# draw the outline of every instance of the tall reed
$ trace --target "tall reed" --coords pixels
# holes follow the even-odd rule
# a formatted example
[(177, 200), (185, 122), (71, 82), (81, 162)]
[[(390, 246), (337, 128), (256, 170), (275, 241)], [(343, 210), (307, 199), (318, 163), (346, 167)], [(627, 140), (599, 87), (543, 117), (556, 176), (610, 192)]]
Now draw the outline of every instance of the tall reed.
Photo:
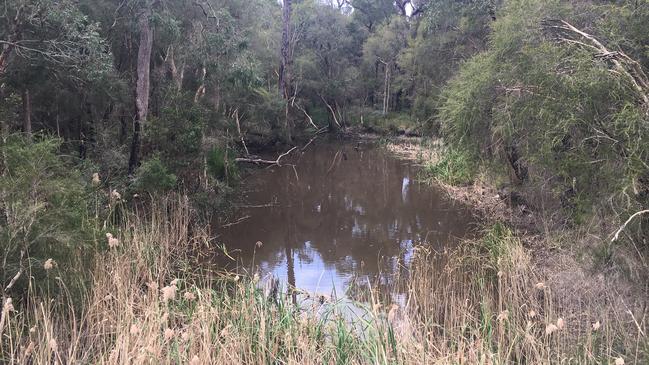
[(0, 362), (11, 364), (86, 364), (404, 364), (605, 363), (623, 359), (630, 363), (647, 360), (646, 324), (638, 322), (642, 335), (626, 331), (631, 327), (619, 317), (597, 318), (572, 317), (554, 307), (553, 290), (541, 281), (520, 241), (503, 226), (486, 232), (483, 241), (466, 244), (442, 261), (425, 248), (417, 248), (406, 283), (407, 295), (404, 304), (381, 305), (378, 298), (357, 306), (365, 311), (351, 320), (345, 313), (346, 302), (307, 301), (296, 307), (290, 295), (266, 296), (256, 278), (241, 277), (232, 273), (214, 272), (194, 265), (188, 253), (210, 244), (209, 234), (191, 225), (190, 210), (185, 199), (170, 199), (153, 205), (145, 219), (131, 214), (113, 237), (118, 240), (108, 252), (98, 252), (86, 296), (77, 305), (64, 292), (53, 298), (30, 297), (21, 307), (4, 309)]

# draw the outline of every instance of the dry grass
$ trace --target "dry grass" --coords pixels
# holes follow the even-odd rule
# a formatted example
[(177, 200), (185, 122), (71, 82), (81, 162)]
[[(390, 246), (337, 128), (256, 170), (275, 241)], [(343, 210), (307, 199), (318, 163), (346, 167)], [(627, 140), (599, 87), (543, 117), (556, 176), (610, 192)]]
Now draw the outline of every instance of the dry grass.
[[(646, 324), (641, 320), (636, 328), (623, 308), (616, 308), (606, 316), (570, 316), (556, 309), (554, 289), (539, 277), (528, 255), (517, 238), (503, 226), (491, 227), (480, 242), (468, 243), (448, 259), (442, 276), (433, 264), (440, 261), (422, 247), (417, 250), (410, 272), (408, 296), (404, 307), (366, 304), (366, 314), (354, 322), (344, 319), (341, 308), (334, 303), (316, 304), (296, 308), (285, 294), (273, 299), (266, 297), (254, 278), (240, 278), (232, 274), (210, 274), (193, 269), (184, 254), (190, 247), (207, 244), (207, 235), (190, 232), (189, 212), (185, 200), (159, 204), (145, 221), (132, 216), (120, 233), (114, 233), (120, 244), (107, 252), (98, 253), (88, 294), (77, 305), (64, 295), (54, 298), (32, 298), (19, 309), (5, 308), (0, 362), (11, 364), (65, 364), (72, 363), (109, 364), (383, 364), (402, 363), (406, 364), (579, 363), (612, 363), (619, 358), (638, 364), (647, 359)], [(589, 311), (592, 303), (583, 303), (582, 311)]]

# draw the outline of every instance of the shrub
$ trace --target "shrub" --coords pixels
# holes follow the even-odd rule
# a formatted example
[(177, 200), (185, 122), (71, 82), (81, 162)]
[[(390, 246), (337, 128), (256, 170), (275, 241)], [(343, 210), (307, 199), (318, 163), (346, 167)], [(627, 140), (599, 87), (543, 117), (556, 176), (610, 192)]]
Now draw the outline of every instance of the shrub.
[(171, 173), (161, 160), (157, 157), (155, 157), (146, 161), (138, 168), (134, 184), (137, 191), (147, 192), (151, 194), (163, 193), (172, 190), (176, 185), (177, 179), (175, 174)]
[[(29, 141), (22, 136), (12, 135), (5, 139), (0, 147), (4, 162), (4, 168), (0, 180), (1, 202), (4, 210), (0, 224), (0, 244), (3, 254), (3, 264), (1, 270), (2, 282), (6, 285), (17, 273), (21, 273), (13, 288), (13, 293), (23, 294), (27, 287), (27, 280), (31, 276), (36, 284), (45, 287), (49, 282), (46, 278), (63, 277), (72, 272), (76, 266), (71, 264), (76, 260), (85, 258), (86, 249), (94, 245), (97, 226), (89, 212), (89, 206), (92, 200), (91, 176), (82, 176), (76, 165), (64, 159), (58, 152), (62, 140), (39, 136), (33, 141)], [(51, 269), (56, 275), (47, 275), (44, 265), (49, 258), (56, 262)], [(67, 281), (69, 290), (82, 278), (78, 275)]]
[(231, 158), (232, 154), (227, 154), (225, 149), (218, 147), (214, 147), (207, 153), (207, 165), (209, 174), (215, 179), (221, 181), (225, 180), (227, 178), (236, 178), (238, 174), (236, 162)]

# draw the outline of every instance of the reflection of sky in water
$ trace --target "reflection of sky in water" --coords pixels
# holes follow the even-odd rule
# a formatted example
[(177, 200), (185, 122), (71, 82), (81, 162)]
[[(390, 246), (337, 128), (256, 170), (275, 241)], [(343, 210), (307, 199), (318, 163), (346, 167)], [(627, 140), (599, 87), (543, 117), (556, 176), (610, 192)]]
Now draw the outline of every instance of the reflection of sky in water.
[[(239, 211), (240, 216), (250, 215), (248, 219), (221, 232), (218, 239), (228, 247), (229, 252), (237, 252), (239, 263), (248, 268), (255, 266), (262, 276), (272, 274), (284, 282), (310, 292), (342, 295), (352, 280), (377, 282), (386, 286), (393, 277), (407, 274), (407, 266), (412, 259), (414, 246), (425, 242), (437, 249), (446, 245), (457, 236), (464, 234), (471, 219), (466, 209), (452, 204), (439, 192), (410, 179), (416, 172), (415, 168), (388, 155), (382, 150), (364, 146), (358, 152), (349, 145), (324, 144), (312, 147), (296, 161), (291, 162), (296, 167), (276, 167), (258, 171), (249, 177), (245, 185), (253, 189), (247, 192), (247, 204), (263, 207)], [(344, 159), (334, 157), (342, 151), (346, 154)], [(256, 241), (263, 241), (262, 247), (255, 249)], [(269, 202), (276, 202), (271, 206), (265, 206)]]
[[(319, 253), (311, 247), (311, 242), (307, 241), (299, 252), (293, 252), (294, 268), (297, 274), (295, 286), (314, 294), (321, 294), (330, 295), (335, 293), (340, 296), (344, 294), (347, 284), (352, 277), (339, 272), (334, 265), (327, 264), (323, 261)], [(262, 272), (270, 272), (284, 283), (288, 282), (288, 276), (286, 267), (289, 266), (285, 257), (281, 262), (276, 265), (272, 269), (261, 264), (260, 268)], [(343, 258), (353, 265), (355, 264), (351, 258)], [(310, 259), (305, 260), (303, 256), (307, 256)]]
[(404, 204), (407, 200), (408, 189), (409, 187), (410, 181), (409, 177), (405, 176), (404, 178), (403, 176), (401, 192), (402, 196), (402, 202), (404, 202)]

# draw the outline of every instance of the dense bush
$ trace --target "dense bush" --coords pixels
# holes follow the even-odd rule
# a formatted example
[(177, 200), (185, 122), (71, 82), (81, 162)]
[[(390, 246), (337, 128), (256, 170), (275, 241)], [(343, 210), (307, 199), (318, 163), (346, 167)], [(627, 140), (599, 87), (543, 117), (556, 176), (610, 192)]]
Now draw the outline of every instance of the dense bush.
[(154, 157), (144, 162), (138, 169), (134, 183), (135, 190), (143, 192), (147, 192), (151, 194), (163, 193), (172, 190), (176, 185), (177, 179), (176, 175), (170, 172), (169, 170), (158, 157)]
[[(49, 281), (44, 278), (61, 277), (73, 270), (76, 266), (70, 263), (86, 258), (86, 252), (95, 245), (98, 228), (91, 209), (99, 209), (102, 198), (95, 194), (91, 182), (91, 174), (82, 174), (76, 165), (59, 154), (60, 140), (46, 137), (39, 137), (32, 142), (19, 135), (11, 135), (3, 140), (0, 150), (3, 161), (3, 167), (0, 182), (1, 201), (3, 214), (0, 223), (0, 244), (3, 254), (1, 272), (3, 285), (8, 285), (11, 279), (21, 273), (11, 292), (16, 293), (25, 289), (30, 275), (38, 285), (48, 286)], [(45, 264), (48, 259), (53, 259), (56, 264), (52, 264), (55, 275), (47, 275)], [(76, 282), (81, 277), (72, 275), (68, 285)]]
[[(592, 207), (612, 198), (624, 198), (625, 209), (632, 210), (647, 206), (640, 193), (648, 188), (644, 182), (649, 171), (649, 129), (645, 105), (631, 78), (616, 66), (615, 60), (596, 52), (588, 39), (574, 32), (556, 27), (558, 20), (565, 20), (579, 29), (586, 29), (610, 49), (622, 49), (626, 34), (607, 32), (606, 26), (596, 27), (609, 8), (556, 1), (515, 1), (508, 1), (494, 26), (489, 49), (465, 63), (444, 92), (439, 118), (448, 142), (455, 148), (465, 150), (477, 161), (500, 161), (509, 167), (518, 182), (528, 182), (541, 190), (543, 186), (577, 220)], [(635, 15), (649, 17), (647, 9)]]

